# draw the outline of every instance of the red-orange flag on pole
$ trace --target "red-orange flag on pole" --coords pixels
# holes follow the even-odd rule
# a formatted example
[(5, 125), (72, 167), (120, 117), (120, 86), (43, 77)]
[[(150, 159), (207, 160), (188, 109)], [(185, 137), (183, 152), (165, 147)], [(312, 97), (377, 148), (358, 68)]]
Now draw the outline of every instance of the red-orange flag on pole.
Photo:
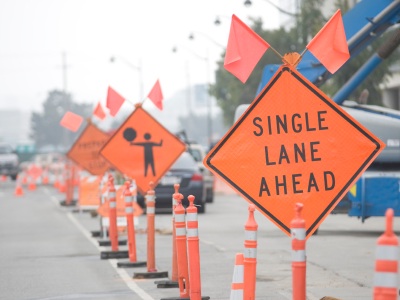
[(102, 107), (100, 102), (99, 101), (93, 113), (93, 115), (102, 120), (106, 117), (106, 115)]
[(163, 102), (163, 96), (159, 80), (157, 80), (155, 84), (151, 90), (148, 96), (149, 99), (154, 103), (157, 108), (161, 110), (163, 109), (163, 105), (162, 100)]
[(115, 116), (124, 102), (126, 100), (120, 94), (110, 87), (108, 87), (108, 91), (107, 96), (106, 106), (109, 110), (111, 116)]
[(69, 111), (67, 111), (64, 115), (60, 122), (60, 125), (74, 132), (76, 132), (79, 128), (82, 123), (83, 119), (81, 116), (76, 114)]
[(340, 10), (339, 8), (332, 17), (309, 43), (306, 47), (325, 67), (332, 74), (336, 72), (350, 57), (346, 36), (342, 19)]
[(233, 13), (232, 19), (224, 63), (224, 68), (235, 76), (243, 83), (245, 83), (258, 62), (269, 47), (271, 46), (235, 15)]

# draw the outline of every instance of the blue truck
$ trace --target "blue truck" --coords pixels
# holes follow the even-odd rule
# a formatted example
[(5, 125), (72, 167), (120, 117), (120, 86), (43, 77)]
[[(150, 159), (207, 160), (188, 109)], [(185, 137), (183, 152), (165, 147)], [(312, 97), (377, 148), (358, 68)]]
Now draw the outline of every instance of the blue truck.
[[(379, 106), (363, 104), (346, 99), (372, 71), (386, 58), (393, 52), (400, 43), (400, 30), (394, 27), (400, 20), (400, 0), (361, 0), (354, 7), (343, 15), (343, 19), (350, 55), (350, 59), (356, 56), (372, 42), (389, 29), (395, 29), (393, 38), (378, 50), (335, 95), (332, 99), (385, 143), (386, 147), (335, 208), (333, 213), (343, 213), (360, 218), (363, 223), (367, 218), (375, 216), (384, 216), (387, 208), (392, 208), (396, 216), (400, 216), (400, 111)], [(315, 85), (319, 86), (325, 82), (331, 75), (327, 70), (310, 52), (306, 52), (297, 67), (298, 71)], [(262, 90), (281, 65), (268, 65), (264, 67), (257, 94)], [(248, 105), (241, 105), (236, 109), (235, 120), (247, 109)]]

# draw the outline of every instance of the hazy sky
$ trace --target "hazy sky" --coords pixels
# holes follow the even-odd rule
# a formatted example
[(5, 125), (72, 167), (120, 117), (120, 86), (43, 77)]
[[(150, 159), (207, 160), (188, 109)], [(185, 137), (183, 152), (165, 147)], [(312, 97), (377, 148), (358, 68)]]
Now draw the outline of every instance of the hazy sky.
[[(75, 101), (95, 104), (100, 100), (104, 105), (108, 86), (112, 87), (133, 103), (141, 101), (146, 97), (155, 82), (159, 78), (165, 100), (175, 92), (193, 83), (214, 82), (215, 63), (226, 45), (230, 26), (230, 18), (233, 13), (250, 26), (249, 17), (263, 17), (266, 29), (279, 27), (280, 19), (279, 11), (264, 0), (253, 0), (253, 5), (247, 8), (243, 4), (245, 0), (0, 0), (0, 109), (15, 108), (38, 111), (50, 90), (66, 88), (73, 96)], [(221, 24), (217, 27), (213, 21), (220, 15)], [(63, 52), (66, 59), (66, 73), (63, 72)], [(291, 0), (281, 1), (271, 1), (282, 6)], [(195, 37), (192, 41), (188, 37), (192, 31)], [(116, 56), (114, 63), (110, 63), (110, 56)], [(141, 66), (141, 72), (134, 67)], [(171, 51), (176, 46), (177, 52)]]

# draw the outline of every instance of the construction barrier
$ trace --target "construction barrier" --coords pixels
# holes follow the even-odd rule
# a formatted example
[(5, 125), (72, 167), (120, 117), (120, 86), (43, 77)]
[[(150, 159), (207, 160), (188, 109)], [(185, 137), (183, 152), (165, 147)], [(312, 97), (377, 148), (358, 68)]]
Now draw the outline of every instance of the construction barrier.
[(399, 288), (398, 285), (398, 275), (399, 267), (398, 269), (399, 253), (399, 242), (397, 237), (393, 231), (393, 222), (394, 212), (391, 208), (386, 210), (386, 228), (384, 233), (377, 240), (376, 252), (375, 271), (373, 285), (373, 300), (394, 300), (398, 299)]
[(255, 220), (254, 216), (255, 206), (254, 204), (250, 204), (248, 208), (249, 213), (247, 222), (245, 224), (245, 237), (244, 248), (245, 246), (244, 255), (244, 298), (242, 298), (246, 300), (255, 299), (256, 282), (257, 248), (257, 235), (258, 225)]
[(296, 203), (295, 208), (295, 216), (291, 223), (292, 250), (292, 279), (293, 299), (300, 300), (306, 300), (306, 253), (305, 249), (306, 241), (306, 237), (305, 220), (301, 217), (301, 213), (303, 206), (301, 203)]
[(232, 281), (231, 287), (230, 300), (243, 300), (244, 292), (243, 294), (244, 288), (244, 255), (241, 253), (237, 253), (235, 259), (235, 263)]

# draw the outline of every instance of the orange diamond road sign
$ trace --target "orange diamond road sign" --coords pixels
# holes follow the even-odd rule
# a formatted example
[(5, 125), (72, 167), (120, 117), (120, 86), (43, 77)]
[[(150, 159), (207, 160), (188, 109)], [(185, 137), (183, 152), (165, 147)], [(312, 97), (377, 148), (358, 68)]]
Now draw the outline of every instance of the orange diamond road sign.
[(176, 160), (186, 149), (186, 145), (177, 137), (171, 133), (158, 122), (138, 104), (133, 112), (117, 130), (100, 151), (100, 154), (122, 173), (130, 178), (135, 180), (138, 189), (143, 195), (148, 191), (150, 182), (157, 184), (160, 179), (169, 169)]
[(101, 156), (100, 156), (99, 152), (109, 138), (109, 135), (99, 129), (94, 125), (90, 121), (79, 137), (68, 152), (67, 157), (76, 163), (84, 169), (89, 172), (93, 175), (102, 175), (108, 170), (110, 166), (108, 162)]
[(250, 202), (255, 204), (258, 209), (290, 237), (290, 224), (295, 214), (295, 203), (303, 203), (302, 217), (305, 218), (307, 238), (314, 232), (354, 183), (384, 148), (384, 144), (315, 86), (289, 65), (282, 65), (269, 83), (221, 140), (208, 154), (203, 161), (206, 167), (224, 180)]

